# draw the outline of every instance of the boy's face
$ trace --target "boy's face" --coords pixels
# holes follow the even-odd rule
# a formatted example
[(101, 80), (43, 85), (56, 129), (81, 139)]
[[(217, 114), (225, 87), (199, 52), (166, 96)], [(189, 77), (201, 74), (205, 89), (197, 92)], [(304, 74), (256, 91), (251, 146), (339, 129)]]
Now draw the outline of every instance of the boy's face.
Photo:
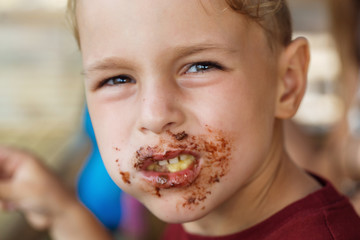
[(86, 78), (85, 83), (88, 104), (101, 153), (109, 174), (120, 187), (140, 200), (156, 215), (165, 221), (176, 222), (192, 221), (219, 209), (233, 197), (241, 195), (241, 191), (262, 171), (272, 145), (277, 85), (277, 63), (270, 50), (262, 28), (227, 8), (225, 2), (216, 1), (148, 0), (129, 1), (125, 0), (87, 0), (78, 2), (78, 17), (82, 51)]

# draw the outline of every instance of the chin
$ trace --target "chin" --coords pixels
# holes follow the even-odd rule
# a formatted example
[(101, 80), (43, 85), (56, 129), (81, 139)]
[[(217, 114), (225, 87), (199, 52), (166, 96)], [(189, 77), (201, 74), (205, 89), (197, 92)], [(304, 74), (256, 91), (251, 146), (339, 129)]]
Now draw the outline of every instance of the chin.
[(158, 204), (155, 206), (146, 206), (156, 217), (165, 222), (170, 223), (183, 223), (192, 222), (197, 220), (200, 219), (208, 214), (208, 212), (200, 206), (197, 208), (195, 207), (190, 209), (174, 206), (169, 206), (169, 203), (168, 205), (164, 207), (165, 203), (163, 204)]
[(153, 214), (158, 218), (163, 221), (169, 223), (183, 223), (192, 222), (200, 219), (207, 215), (211, 210), (211, 203), (209, 198), (202, 202), (198, 203), (188, 202), (185, 194), (170, 194), (172, 193), (167, 194), (163, 192), (161, 197), (151, 195), (143, 196), (139, 199), (146, 208)]

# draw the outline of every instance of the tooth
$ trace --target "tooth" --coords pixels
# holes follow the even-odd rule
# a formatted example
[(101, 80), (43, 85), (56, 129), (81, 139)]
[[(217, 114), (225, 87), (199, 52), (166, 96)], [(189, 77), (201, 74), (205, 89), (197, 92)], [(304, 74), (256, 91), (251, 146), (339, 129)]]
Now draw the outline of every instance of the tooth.
[(169, 172), (176, 172), (181, 171), (186, 169), (193, 163), (195, 159), (194, 156), (190, 155), (186, 155), (187, 157), (185, 158), (183, 157), (184, 160), (182, 160), (177, 163), (171, 164), (167, 166)]
[(181, 155), (171, 159), (167, 160), (158, 161), (153, 163), (147, 167), (148, 172), (149, 171), (162, 172), (166, 171), (165, 169), (166, 169), (170, 172), (174, 173), (175, 172), (181, 171), (186, 169), (195, 161), (195, 157), (189, 154), (181, 154)]
[(168, 164), (168, 161), (166, 160), (161, 160), (163, 161), (159, 161), (158, 163), (160, 166), (164, 166)]
[(181, 161), (183, 161), (189, 159), (193, 160), (196, 158), (194, 156), (187, 154), (181, 154), (183, 155), (179, 155), (181, 156), (179, 157)]
[(169, 160), (170, 165), (171, 164), (175, 164), (179, 162), (179, 161), (178, 157), (176, 157), (174, 158)]

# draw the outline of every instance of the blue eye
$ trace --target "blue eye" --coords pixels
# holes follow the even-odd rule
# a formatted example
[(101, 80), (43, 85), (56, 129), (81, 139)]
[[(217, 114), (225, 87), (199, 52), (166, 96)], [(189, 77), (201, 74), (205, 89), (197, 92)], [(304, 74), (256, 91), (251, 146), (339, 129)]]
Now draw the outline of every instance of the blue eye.
[(219, 69), (221, 70), (224, 68), (219, 65), (219, 64), (212, 62), (200, 62), (191, 65), (186, 72), (187, 73), (203, 73), (203, 72), (215, 69)]
[(133, 84), (137, 82), (130, 77), (125, 75), (119, 75), (105, 80), (103, 85), (113, 86), (116, 85), (120, 85), (129, 83)]

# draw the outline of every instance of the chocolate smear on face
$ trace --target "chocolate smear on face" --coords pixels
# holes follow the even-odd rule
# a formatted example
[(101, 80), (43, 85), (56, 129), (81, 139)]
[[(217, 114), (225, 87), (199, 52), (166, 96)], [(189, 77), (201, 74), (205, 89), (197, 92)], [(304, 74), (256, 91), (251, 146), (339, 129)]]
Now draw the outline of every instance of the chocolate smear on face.
[(187, 138), (188, 136), (188, 134), (183, 131), (183, 132), (175, 134), (172, 135), (174, 136), (176, 140), (180, 141)]
[(160, 192), (160, 188), (156, 187), (155, 190), (155, 195), (159, 197), (160, 199), (161, 195)]
[(122, 150), (118, 147), (113, 146), (115, 147), (112, 148), (116, 151), (120, 151)]
[[(181, 194), (182, 198), (177, 202), (177, 206), (189, 209), (199, 205), (203, 205), (206, 200), (212, 193), (212, 186), (220, 183), (222, 179), (229, 171), (229, 162), (231, 158), (231, 141), (229, 137), (225, 137), (225, 134), (221, 131), (211, 129), (206, 126), (207, 133), (199, 135), (189, 135), (184, 132), (176, 134), (172, 134), (169, 130), (170, 139), (166, 136), (162, 137), (155, 146), (143, 146), (137, 151), (134, 160), (134, 168), (137, 170), (141, 170), (143, 166), (143, 162), (150, 159), (156, 154), (166, 155), (167, 151), (171, 151), (178, 150), (186, 152), (193, 152), (199, 155), (200, 163), (199, 161), (200, 172), (196, 179), (188, 185), (183, 187), (173, 186), (162, 191), (168, 194)], [(159, 197), (159, 190), (158, 186), (150, 186), (145, 183), (142, 187), (143, 191), (153, 194)], [(168, 181), (166, 174), (160, 175), (156, 180), (159, 184)]]
[(135, 155), (136, 161), (133, 166), (134, 168), (138, 170), (142, 169), (144, 162), (149, 159), (152, 159), (155, 153), (158, 152), (159, 148), (160, 147), (153, 147), (147, 146), (146, 148), (144, 147), (140, 147), (140, 149), (136, 151), (136, 157)]
[(127, 184), (131, 184), (130, 180), (130, 176), (129, 172), (120, 172), (120, 173), (122, 177), (123, 182)]

